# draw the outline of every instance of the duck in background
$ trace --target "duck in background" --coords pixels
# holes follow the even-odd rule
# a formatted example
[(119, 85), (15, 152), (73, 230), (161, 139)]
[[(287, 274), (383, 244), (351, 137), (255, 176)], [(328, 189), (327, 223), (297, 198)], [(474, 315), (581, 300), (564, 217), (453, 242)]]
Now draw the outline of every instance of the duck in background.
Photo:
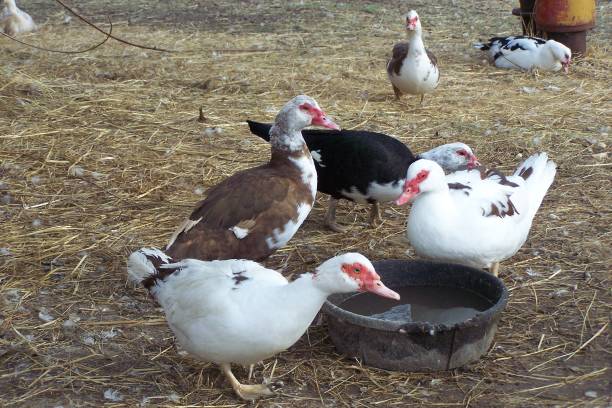
[(442, 261), (455, 262), (479, 268), (488, 268), (497, 277), (500, 262), (514, 255), (526, 241), (535, 215), (556, 174), (556, 164), (544, 153), (538, 153), (531, 156), (520, 165), (512, 176), (507, 177), (495, 170), (477, 169), (461, 171), (446, 175), (438, 164), (429, 160), (418, 160), (411, 165), (408, 171), (408, 179), (404, 186), (404, 192), (395, 204), (401, 205), (413, 199), (413, 204), (407, 221), (407, 237), (418, 255)]
[(251, 365), (285, 350), (298, 341), (313, 320), (328, 296), (335, 293), (368, 292), (396, 300), (400, 298), (398, 294), (385, 286), (369, 260), (359, 253), (349, 253), (331, 258), (319, 266), (314, 273), (305, 273), (290, 283), (280, 273), (263, 267), (254, 261), (241, 260), (201, 261), (187, 258), (175, 264), (160, 250), (143, 248), (130, 256), (128, 262), (128, 275), (130, 280), (143, 285), (163, 308), (169, 325), (183, 349), (196, 358), (219, 365), (238, 396), (247, 401), (274, 394), (274, 389), (268, 384), (252, 385), (241, 384), (232, 373), (231, 364)]
[(391, 83), (397, 100), (405, 93), (417, 95), (421, 95), (420, 103), (423, 102), (424, 94), (431, 92), (438, 86), (440, 74), (437, 63), (437, 58), (430, 51), (425, 48), (422, 38), (422, 31), (420, 19), (416, 11), (412, 9), (405, 17), (406, 29), (408, 36), (408, 42), (402, 42), (397, 44), (393, 47), (392, 56), (387, 65), (387, 71), (388, 77)]
[(210, 189), (205, 199), (198, 203), (192, 213), (179, 227), (171, 237), (164, 251), (173, 259), (193, 258), (202, 260), (237, 259), (263, 260), (291, 239), (310, 212), (316, 195), (317, 179), (313, 160), (301, 134), (303, 128), (312, 124), (333, 129), (340, 128), (327, 117), (314, 99), (301, 94), (289, 101), (278, 114), (271, 132), (271, 157), (269, 163), (236, 173)]
[(568, 74), (572, 54), (570, 49), (566, 46), (554, 40), (545, 40), (540, 38), (527, 36), (510, 36), (506, 37), (494, 37), (490, 39), (488, 43), (476, 43), (474, 47), (486, 52), (489, 62), (500, 68), (517, 69), (526, 71), (536, 69), (547, 71), (558, 71), (563, 68), (564, 72)]
[(34, 31), (38, 28), (29, 14), (19, 9), (14, 0), (4, 0), (4, 7), (0, 15), (0, 29), (6, 34), (10, 36), (14, 36), (17, 34)]
[[(422, 158), (433, 160), (443, 167), (444, 171), (451, 172), (466, 167), (470, 168), (480, 165), (477, 158), (470, 147), (462, 143), (452, 143), (443, 145), (415, 156), (405, 144), (394, 137), (381, 133), (357, 130), (316, 130), (306, 129), (301, 132), (314, 160), (318, 179), (317, 190), (330, 196), (329, 205), (325, 217), (325, 225), (335, 232), (344, 232), (343, 228), (336, 222), (336, 207), (339, 199), (345, 199), (361, 204), (371, 204), (369, 224), (374, 227), (381, 218), (378, 202), (389, 202), (398, 198), (402, 193), (408, 168), (415, 160)], [(271, 125), (247, 120), (251, 132), (269, 142)]]

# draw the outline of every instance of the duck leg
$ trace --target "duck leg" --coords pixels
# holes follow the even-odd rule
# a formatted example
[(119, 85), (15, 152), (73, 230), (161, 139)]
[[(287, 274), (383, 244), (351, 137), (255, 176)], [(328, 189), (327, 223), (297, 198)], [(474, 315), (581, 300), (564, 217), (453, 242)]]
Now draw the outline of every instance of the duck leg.
[(331, 196), (330, 197), (328, 207), (324, 220), (325, 225), (332, 230), (339, 233), (343, 233), (346, 231), (336, 223), (336, 208), (338, 200)]
[(402, 95), (401, 91), (394, 85), (393, 86), (392, 84), (395, 95), (395, 99), (398, 100), (400, 100), (400, 98)]
[(375, 202), (371, 204), (370, 212), (369, 223), (372, 228), (376, 227), (378, 223), (382, 221), (382, 219), (378, 202)]
[(420, 105), (424, 104), (423, 103), (424, 98), (424, 94), (421, 94)]
[(493, 263), (490, 269), (490, 271), (493, 275), (497, 277), (498, 276), (500, 263), (498, 262), (494, 262), (496, 263)]
[(231, 370), (231, 366), (227, 363), (222, 363), (221, 367), (224, 374), (227, 378), (235, 392), (239, 397), (245, 400), (253, 400), (264, 397), (271, 396), (275, 394), (273, 390), (265, 384), (261, 384), (253, 385), (242, 384), (236, 379)]

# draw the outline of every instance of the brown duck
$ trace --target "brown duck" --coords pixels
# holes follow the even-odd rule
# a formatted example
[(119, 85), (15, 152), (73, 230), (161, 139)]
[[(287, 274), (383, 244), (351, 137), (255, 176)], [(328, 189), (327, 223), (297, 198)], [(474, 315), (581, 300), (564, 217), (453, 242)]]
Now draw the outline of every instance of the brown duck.
[(236, 173), (211, 189), (204, 200), (198, 203), (191, 214), (174, 233), (165, 249), (166, 254), (176, 260), (191, 258), (203, 260), (228, 259), (263, 260), (289, 241), (308, 215), (313, 205), (317, 188), (317, 177), (313, 160), (300, 131), (311, 124), (333, 129), (340, 128), (327, 117), (314, 99), (301, 94), (288, 102), (280, 111), (270, 132), (271, 140), (271, 159), (267, 164)]

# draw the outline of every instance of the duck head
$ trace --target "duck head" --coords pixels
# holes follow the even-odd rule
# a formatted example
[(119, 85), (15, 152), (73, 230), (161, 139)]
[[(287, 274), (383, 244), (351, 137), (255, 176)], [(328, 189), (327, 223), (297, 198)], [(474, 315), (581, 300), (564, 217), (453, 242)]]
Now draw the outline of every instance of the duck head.
[(566, 75), (569, 71), (569, 66), (571, 62), (572, 53), (570, 48), (554, 40), (548, 40), (545, 45), (547, 47), (555, 62), (555, 64), (560, 64)]
[(17, 7), (15, 1), (16, 0), (4, 0), (4, 4), (6, 8), (10, 11), (14, 13), (17, 9)]
[(370, 292), (380, 296), (396, 300), (400, 300), (400, 295), (384, 285), (381, 280), (370, 261), (364, 256), (358, 253), (347, 253), (332, 258), (326, 261), (317, 268), (313, 278), (317, 287), (331, 294), (336, 293), (348, 293), (356, 291), (365, 292)]
[(421, 29), (421, 24), (420, 19), (416, 11), (415, 10), (411, 10), (403, 17), (405, 18), (406, 30), (410, 36), (414, 33), (420, 33)]
[(422, 159), (414, 162), (409, 168), (407, 174), (407, 179), (404, 185), (402, 194), (396, 199), (395, 204), (402, 205), (408, 202), (421, 194), (426, 192), (439, 190), (447, 185), (445, 179), (445, 174), (442, 168), (435, 162), (430, 160)]
[(326, 116), (325, 112), (321, 109), (316, 101), (311, 97), (304, 95), (299, 95), (287, 102), (279, 112), (276, 117), (275, 122), (275, 126), (279, 127), (287, 131), (300, 131), (307, 126), (314, 125), (332, 129), (339, 130), (339, 126)]
[(444, 144), (419, 155), (420, 158), (434, 161), (440, 165), (446, 173), (450, 173), (467, 167), (467, 169), (472, 169), (480, 165), (480, 163), (470, 147), (463, 143), (458, 142), (456, 143)]

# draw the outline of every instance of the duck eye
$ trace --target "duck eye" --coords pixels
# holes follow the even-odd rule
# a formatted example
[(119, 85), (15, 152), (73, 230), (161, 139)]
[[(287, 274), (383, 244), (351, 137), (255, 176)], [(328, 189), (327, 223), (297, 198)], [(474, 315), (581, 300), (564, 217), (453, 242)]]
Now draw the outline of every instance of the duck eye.
[(465, 150), (459, 150), (458, 152), (457, 150), (457, 154), (461, 156), (466, 156), (467, 154)]
[(361, 272), (361, 268), (359, 267), (355, 267), (354, 269), (354, 273), (359, 274)]

